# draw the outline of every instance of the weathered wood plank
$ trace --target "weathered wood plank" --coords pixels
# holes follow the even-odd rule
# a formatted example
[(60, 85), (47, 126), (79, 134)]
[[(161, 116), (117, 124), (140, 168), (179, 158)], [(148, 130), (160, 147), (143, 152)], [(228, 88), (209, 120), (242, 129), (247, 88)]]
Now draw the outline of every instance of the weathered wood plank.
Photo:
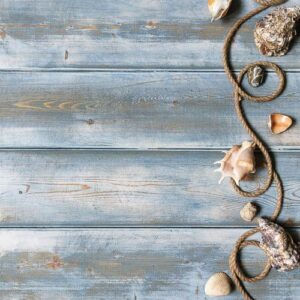
[[(59, 151), (0, 151), (0, 200), (1, 226), (144, 226), (250, 226), (240, 219), (239, 212), (247, 200), (236, 195), (228, 181), (218, 186), (219, 174), (212, 171), (216, 168), (213, 163), (223, 156), (222, 152), (183, 151), (150, 151), (144, 152), (128, 151)], [(300, 226), (299, 173), (300, 153), (278, 153), (276, 157), (279, 171), (285, 185), (285, 202), (280, 221), (293, 226)], [(255, 200), (261, 207), (261, 215), (271, 215), (275, 207), (276, 196), (273, 188), (268, 193)], [(264, 172), (258, 165), (259, 174), (246, 182), (246, 188), (252, 189), (263, 181)]]
[[(143, 0), (113, 1), (105, 0), (101, 1), (87, 0), (54, 0), (50, 1), (40, 0), (2, 0), (0, 4), (0, 69), (36, 68), (222, 68), (221, 57), (220, 53), (225, 35), (234, 22), (244, 14), (257, 5), (252, 1), (235, 1), (230, 14), (225, 20), (217, 22), (211, 24), (206, 1), (192, 0), (188, 1), (176, 0)], [(235, 66), (240, 67), (246, 63), (261, 58), (253, 42), (253, 29), (256, 18), (247, 23), (243, 28), (241, 34), (237, 37), (233, 56)], [(300, 67), (300, 61), (296, 59), (300, 54), (299, 37), (290, 54), (274, 61), (280, 62), (285, 68), (295, 69)], [(288, 5), (292, 6), (298, 4), (298, 0), (289, 0)]]
[[(204, 286), (208, 277), (216, 271), (228, 271), (227, 259), (234, 243), (243, 230), (237, 229), (191, 229), (169, 230), (141, 229), (142, 230), (104, 229), (102, 230), (61, 230), (57, 231), (5, 230), (0, 230), (0, 246), (1, 254), (0, 261), (1, 271), (0, 294), (2, 300), (15, 299), (81, 299), (114, 300), (118, 299), (139, 300), (156, 300), (208, 299), (204, 294)], [(287, 273), (272, 271), (268, 278), (254, 285), (246, 284), (255, 299), (274, 300), (287, 300), (296, 299), (300, 292), (299, 282), (300, 274), (300, 269)], [(245, 249), (245, 262), (251, 274), (258, 272), (262, 267), (265, 257), (257, 249)], [(241, 299), (241, 295), (236, 291), (225, 299), (232, 300)]]
[[(152, 72), (148, 73), (117, 72), (75, 73), (18, 73), (10, 72), (1, 74), (0, 89), (0, 147), (89, 147), (112, 148), (136, 148), (140, 149), (159, 148), (227, 148), (248, 138), (235, 115), (232, 97), (232, 87), (223, 73)], [(285, 93), (274, 102), (262, 104), (252, 103), (245, 103), (247, 116), (261, 135), (273, 148), (300, 148), (300, 128), (297, 124), (287, 132), (281, 135), (271, 135), (267, 127), (268, 113), (279, 112), (289, 114), (296, 119), (300, 119), (300, 106), (298, 88), (300, 84), (300, 73), (288, 73), (288, 83)], [(270, 93), (277, 79), (270, 74), (264, 88), (255, 90), (256, 94)]]

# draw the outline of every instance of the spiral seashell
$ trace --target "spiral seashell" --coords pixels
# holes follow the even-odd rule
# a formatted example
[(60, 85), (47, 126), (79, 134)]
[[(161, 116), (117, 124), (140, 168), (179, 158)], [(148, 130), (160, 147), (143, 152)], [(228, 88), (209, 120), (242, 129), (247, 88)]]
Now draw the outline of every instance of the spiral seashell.
[(215, 164), (220, 164), (220, 169), (214, 170), (222, 173), (221, 179), (220, 179), (219, 183), (221, 183), (225, 177), (229, 177), (233, 178), (237, 185), (239, 185), (240, 180), (244, 179), (247, 175), (251, 173), (255, 173), (255, 164), (254, 147), (251, 142), (245, 141), (240, 145), (236, 145), (231, 148), (226, 154), (224, 158), (220, 161), (215, 162)]
[(219, 20), (220, 19), (224, 17), (227, 13), (232, 2), (232, 0), (208, 0), (208, 7), (212, 18), (211, 21)]
[(255, 42), (261, 54), (268, 56), (282, 56), (286, 54), (289, 50), (290, 44), (293, 39), (296, 35), (296, 25), (300, 17), (300, 6), (292, 8), (279, 8), (275, 10), (271, 13), (266, 16), (256, 24), (256, 27), (254, 32)]

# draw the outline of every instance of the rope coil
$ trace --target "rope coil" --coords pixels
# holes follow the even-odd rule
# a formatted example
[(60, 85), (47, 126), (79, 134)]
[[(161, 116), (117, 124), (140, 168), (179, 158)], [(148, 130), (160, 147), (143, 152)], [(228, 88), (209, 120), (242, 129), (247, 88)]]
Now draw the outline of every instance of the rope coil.
[[(240, 72), (237, 78), (230, 67), (230, 50), (233, 39), (242, 24), (254, 16), (272, 6), (272, 4), (261, 6), (251, 11), (236, 22), (228, 33), (224, 43), (223, 54), (223, 58), (224, 70), (233, 86), (234, 90), (234, 100), (236, 113), (241, 123), (256, 145), (262, 153), (266, 162), (267, 174), (264, 184), (253, 191), (246, 191), (237, 185), (232, 178), (231, 181), (233, 188), (238, 194), (244, 197), (257, 197), (265, 193), (270, 187), (273, 182), (275, 183), (277, 195), (277, 201), (275, 210), (270, 219), (274, 222), (280, 213), (283, 201), (283, 187), (280, 179), (277, 173), (274, 169), (272, 160), (268, 151), (264, 144), (251, 127), (243, 111), (242, 107), (243, 99), (255, 102), (268, 102), (277, 98), (284, 90), (286, 81), (284, 73), (280, 67), (272, 62), (264, 61), (258, 61), (254, 63), (247, 64)], [(236, 242), (229, 259), (229, 265), (232, 276), (235, 283), (245, 300), (254, 300), (244, 287), (243, 282), (248, 282), (253, 283), (264, 279), (270, 271), (271, 265), (268, 259), (262, 271), (259, 275), (252, 277), (247, 276), (240, 265), (238, 259), (238, 255), (240, 250), (248, 246), (254, 246), (262, 249), (259, 242), (255, 240), (246, 240), (260, 231), (259, 226), (244, 233)], [(258, 65), (274, 70), (277, 75), (279, 80), (279, 84), (276, 90), (269, 95), (263, 96), (255, 96), (248, 93), (242, 88), (241, 83), (249, 68)]]

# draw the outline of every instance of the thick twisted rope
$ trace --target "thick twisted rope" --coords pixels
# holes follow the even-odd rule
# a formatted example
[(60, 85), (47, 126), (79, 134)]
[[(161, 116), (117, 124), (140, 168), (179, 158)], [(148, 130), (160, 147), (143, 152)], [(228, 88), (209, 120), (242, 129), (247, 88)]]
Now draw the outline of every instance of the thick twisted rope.
[[(259, 187), (253, 191), (246, 191), (237, 185), (234, 180), (230, 180), (235, 192), (244, 197), (257, 197), (265, 193), (270, 187), (274, 180), (277, 194), (277, 201), (275, 210), (271, 218), (274, 222), (280, 213), (282, 207), (283, 197), (283, 188), (279, 176), (273, 167), (273, 163), (269, 153), (264, 144), (251, 127), (243, 112), (242, 105), (243, 99), (255, 102), (266, 102), (271, 101), (278, 97), (283, 91), (285, 87), (285, 76), (283, 71), (276, 64), (266, 61), (259, 61), (247, 65), (242, 69), (236, 78), (230, 67), (230, 48), (234, 37), (242, 24), (257, 14), (273, 5), (267, 5), (258, 7), (247, 14), (236, 22), (229, 32), (224, 42), (223, 55), (223, 59), (224, 69), (228, 77), (234, 88), (234, 93), (235, 109), (238, 117), (241, 123), (256, 145), (262, 153), (266, 162), (267, 176), (263, 186)], [(244, 272), (242, 268), (239, 264), (238, 257), (239, 251), (243, 248), (249, 246), (253, 246), (261, 248), (259, 242), (254, 240), (246, 240), (250, 237), (260, 231), (259, 226), (246, 232), (237, 240), (229, 259), (229, 265), (233, 279), (238, 289), (239, 289), (245, 300), (254, 300), (244, 287), (243, 282), (248, 282), (253, 283), (263, 279), (267, 276), (271, 268), (270, 260), (267, 261), (261, 273), (254, 277), (248, 277)], [(273, 69), (279, 78), (279, 84), (277, 88), (272, 94), (264, 96), (255, 96), (246, 92), (241, 85), (244, 76), (251, 67), (258, 65)]]

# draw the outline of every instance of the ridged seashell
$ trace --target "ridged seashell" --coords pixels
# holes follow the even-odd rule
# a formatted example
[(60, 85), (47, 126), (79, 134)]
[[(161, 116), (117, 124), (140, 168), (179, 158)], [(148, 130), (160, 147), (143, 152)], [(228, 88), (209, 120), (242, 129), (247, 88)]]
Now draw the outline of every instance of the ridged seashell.
[(281, 272), (292, 270), (300, 266), (300, 255), (298, 247), (295, 243), (290, 235), (280, 226), (266, 219), (260, 218), (259, 221), (259, 225), (262, 237), (260, 244), (263, 249), (264, 249), (270, 260), (272, 267)]
[(291, 127), (293, 123), (293, 119), (290, 117), (286, 115), (278, 113), (274, 113), (269, 116), (268, 126), (273, 134), (278, 134), (282, 133), (287, 130)]
[(240, 212), (240, 215), (242, 219), (248, 222), (251, 222), (255, 217), (257, 213), (257, 206), (254, 204), (250, 202), (248, 202), (243, 208)]
[(288, 0), (255, 0), (256, 3), (257, 1), (257, 3), (262, 5), (265, 6), (273, 5), (274, 6), (282, 4), (286, 2)]
[(226, 154), (224, 158), (220, 161), (215, 162), (215, 164), (220, 163), (220, 168), (216, 170), (222, 173), (221, 179), (220, 179), (219, 183), (221, 183), (225, 177), (229, 177), (233, 178), (237, 185), (239, 185), (240, 180), (244, 179), (247, 175), (251, 173), (255, 173), (255, 163), (254, 148), (253, 144), (247, 141), (243, 141), (242, 145), (236, 145), (231, 148)]
[(208, 0), (208, 7), (212, 18), (211, 21), (219, 20), (220, 19), (226, 15), (228, 11), (231, 4), (232, 0)]
[(247, 74), (249, 84), (254, 87), (258, 87), (264, 82), (265, 76), (265, 71), (261, 66), (257, 65), (248, 69)]
[(299, 7), (289, 8), (279, 8), (275, 10), (271, 13), (266, 16), (256, 24), (256, 27), (254, 32), (255, 42), (261, 54), (269, 56), (280, 56), (284, 55), (288, 52), (291, 40), (296, 36), (296, 26), (297, 22), (300, 18), (300, 5)]
[(205, 286), (205, 294), (209, 296), (225, 296), (231, 293), (232, 289), (232, 282), (231, 278), (225, 273), (221, 272), (220, 273), (216, 273), (209, 278)]

